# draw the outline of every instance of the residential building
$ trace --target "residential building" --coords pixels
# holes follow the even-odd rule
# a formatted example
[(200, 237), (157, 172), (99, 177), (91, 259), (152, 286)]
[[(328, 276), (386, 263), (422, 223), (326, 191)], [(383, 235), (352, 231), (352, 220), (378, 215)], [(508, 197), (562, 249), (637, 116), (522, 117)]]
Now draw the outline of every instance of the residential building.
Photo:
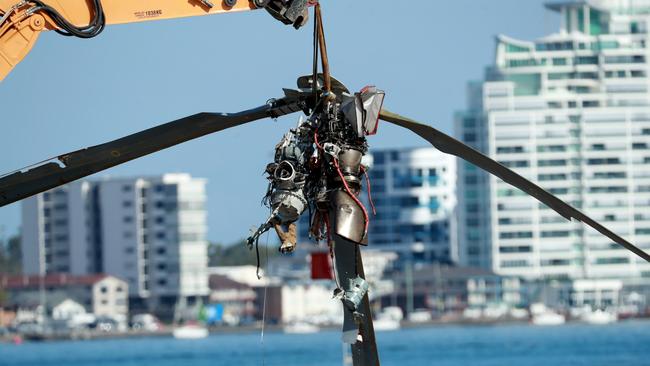
[(22, 236), (24, 274), (55, 273), (67, 273), (75, 275), (106, 273), (128, 281), (132, 307), (136, 309), (153, 310), (165, 317), (171, 313), (180, 296), (191, 299), (208, 295), (207, 254), (205, 196), (205, 180), (193, 178), (186, 174), (166, 174), (158, 177), (110, 178), (94, 181), (81, 181), (62, 186), (25, 200), (23, 204), (23, 229)]
[(209, 299), (209, 303), (219, 306), (222, 312), (220, 321), (226, 324), (235, 325), (252, 321), (255, 314), (255, 310), (256, 292), (248, 284), (236, 281), (224, 275), (211, 274), (209, 277), (210, 294)]
[(49, 274), (45, 276), (10, 276), (0, 277), (0, 288), (9, 294), (9, 305), (18, 308), (33, 309), (42, 305), (50, 314), (54, 307), (65, 301), (70, 300), (83, 306), (86, 312), (92, 313), (97, 316), (107, 316), (122, 321), (126, 321), (128, 313), (128, 283), (113, 276), (103, 274), (87, 275)]
[(377, 215), (371, 215), (371, 224), (369, 228), (369, 248), (398, 253), (400, 257), (398, 264), (408, 260), (451, 263), (458, 261), (458, 251), (456, 237), (456, 159), (433, 148), (410, 148), (400, 149), (372, 150), (372, 166), (369, 173), (372, 197)]
[[(456, 117), (457, 134), (462, 140), (546, 189), (645, 250), (650, 250), (650, 103), (648, 69), (648, 47), (650, 20), (650, 1), (589, 0), (549, 3), (546, 7), (560, 17), (560, 31), (534, 41), (517, 40), (503, 35), (497, 37), (495, 64), (487, 69), (484, 82), (470, 84), (468, 109)], [(502, 275), (520, 276), (529, 279), (586, 279), (621, 278), (627, 281), (650, 276), (650, 265), (597, 232), (578, 222), (571, 222), (519, 190), (467, 163), (459, 165), (459, 234), (461, 263), (489, 268)]]

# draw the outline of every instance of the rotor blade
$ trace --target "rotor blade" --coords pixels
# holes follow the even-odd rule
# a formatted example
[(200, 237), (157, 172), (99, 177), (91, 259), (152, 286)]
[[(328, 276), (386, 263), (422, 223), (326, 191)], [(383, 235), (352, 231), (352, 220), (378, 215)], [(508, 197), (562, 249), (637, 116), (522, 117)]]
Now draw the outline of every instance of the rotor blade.
[(294, 97), (286, 97), (256, 108), (232, 114), (220, 113), (201, 113), (190, 116), (155, 127), (109, 142), (62, 155), (54, 161), (50, 161), (28, 170), (7, 175), (0, 178), (0, 207), (123, 163), (196, 138), (267, 117), (277, 117), (302, 110), (300, 98)]
[(398, 115), (384, 109), (380, 113), (380, 119), (408, 129), (428, 141), (440, 151), (459, 157), (500, 178), (504, 181), (518, 188), (551, 208), (567, 219), (575, 219), (588, 225), (650, 263), (650, 255), (573, 207), (547, 191), (496, 161), (459, 141), (432, 127)]

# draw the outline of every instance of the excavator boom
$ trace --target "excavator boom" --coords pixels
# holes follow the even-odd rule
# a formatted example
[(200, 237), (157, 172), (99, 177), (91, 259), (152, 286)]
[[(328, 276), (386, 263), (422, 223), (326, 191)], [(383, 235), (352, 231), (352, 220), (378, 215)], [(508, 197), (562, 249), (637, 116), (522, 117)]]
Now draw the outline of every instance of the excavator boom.
[(18, 63), (22, 61), (30, 51), (43, 31), (52, 30), (63, 32), (66, 24), (82, 29), (90, 29), (93, 22), (99, 20), (102, 24), (96, 24), (96, 33), (89, 33), (86, 39), (99, 34), (105, 25), (118, 24), (225, 13), (247, 11), (265, 8), (277, 19), (286, 24), (292, 24), (298, 29), (306, 20), (307, 0), (294, 0), (290, 1), (272, 0), (141, 0), (0, 0), (0, 82), (4, 79)]

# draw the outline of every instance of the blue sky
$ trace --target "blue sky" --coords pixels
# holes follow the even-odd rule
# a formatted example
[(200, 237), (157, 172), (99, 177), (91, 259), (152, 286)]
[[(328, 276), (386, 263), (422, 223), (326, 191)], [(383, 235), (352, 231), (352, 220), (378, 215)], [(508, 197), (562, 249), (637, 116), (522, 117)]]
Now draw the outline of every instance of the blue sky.
[[(282, 25), (262, 11), (252, 12), (114, 26), (110, 26), (96, 39), (84, 40), (62, 37), (52, 32), (43, 35), (31, 53), (0, 85), (0, 122), (4, 128), (0, 138), (0, 173), (8, 172), (59, 154), (110, 140), (201, 111), (234, 112), (263, 104), (269, 98), (282, 95), (281, 87), (294, 87), (296, 76), (311, 73), (311, 24), (300, 31)], [(386, 108), (425, 122), (451, 134), (454, 112), (464, 107), (466, 82), (481, 78), (485, 66), (493, 62), (495, 35), (501, 33), (523, 39), (533, 39), (557, 30), (557, 16), (545, 11), (540, 0), (373, 1), (369, 0), (341, 1), (323, 0), (322, 4), (332, 73), (354, 91), (371, 83), (387, 91)], [(229, 243), (247, 236), (249, 228), (265, 219), (266, 210), (259, 205), (266, 186), (262, 171), (272, 157), (274, 145), (295, 122), (297, 115), (276, 121), (266, 120), (199, 139), (106, 171), (95, 176), (156, 175), (167, 172), (185, 172), (208, 179), (209, 240)], [(370, 138), (371, 149), (425, 145), (415, 136), (383, 123), (377, 135)], [(17, 233), (20, 225), (20, 202), (0, 208), (0, 224), (7, 235)]]

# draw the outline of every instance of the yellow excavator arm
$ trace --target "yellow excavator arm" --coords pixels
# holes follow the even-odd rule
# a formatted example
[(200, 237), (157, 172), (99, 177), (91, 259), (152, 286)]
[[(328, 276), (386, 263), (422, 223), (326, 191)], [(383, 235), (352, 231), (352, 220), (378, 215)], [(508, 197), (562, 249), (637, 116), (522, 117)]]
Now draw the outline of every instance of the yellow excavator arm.
[(54, 30), (67, 35), (77, 35), (76, 31), (82, 32), (78, 35), (86, 39), (99, 34), (105, 25), (127, 23), (244, 11), (265, 8), (277, 19), (286, 24), (292, 24), (298, 29), (306, 20), (306, 0), (156, 0), (0, 0), (0, 82), (4, 79), (11, 71), (31, 50), (42, 31)]

